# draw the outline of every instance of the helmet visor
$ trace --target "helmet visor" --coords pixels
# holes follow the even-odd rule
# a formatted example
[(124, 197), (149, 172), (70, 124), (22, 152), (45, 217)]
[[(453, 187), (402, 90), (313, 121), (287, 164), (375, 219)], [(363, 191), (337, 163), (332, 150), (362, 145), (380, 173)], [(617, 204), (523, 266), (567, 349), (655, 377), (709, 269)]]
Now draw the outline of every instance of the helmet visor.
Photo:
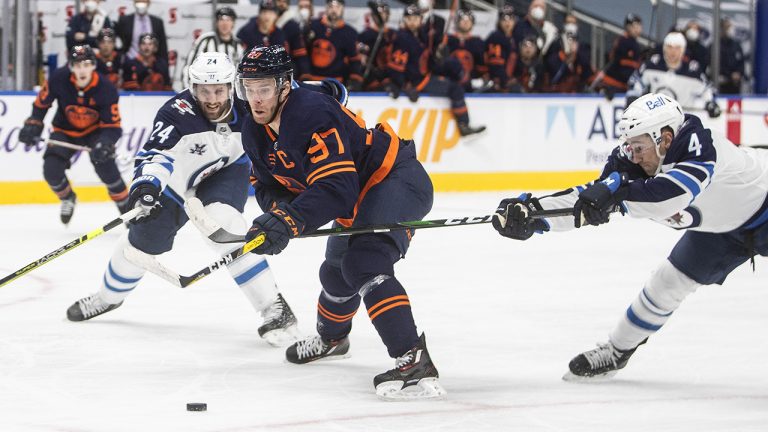
[(275, 79), (271, 77), (269, 78), (239, 78), (237, 81), (237, 89), (238, 97), (244, 100), (248, 101), (257, 100), (255, 101), (269, 100), (276, 97), (278, 93), (278, 85)]
[(648, 155), (653, 152), (655, 152), (655, 145), (647, 134), (644, 138), (631, 138), (620, 145), (620, 150), (631, 162), (637, 163), (640, 157)]

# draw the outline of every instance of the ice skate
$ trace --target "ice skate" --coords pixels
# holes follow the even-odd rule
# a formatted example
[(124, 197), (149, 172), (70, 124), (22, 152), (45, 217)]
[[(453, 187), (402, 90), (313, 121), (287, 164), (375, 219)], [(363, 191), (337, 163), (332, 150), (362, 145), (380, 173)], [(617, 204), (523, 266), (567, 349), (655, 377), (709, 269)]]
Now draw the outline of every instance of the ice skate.
[(297, 326), (297, 320), (289, 306), (280, 293), (274, 303), (263, 311), (264, 321), (262, 325), (258, 328), (259, 335), (271, 345), (278, 347), (285, 346), (298, 340), (300, 336)]
[[(623, 351), (614, 347), (612, 343), (609, 342), (604, 344), (598, 344), (598, 348), (579, 354), (570, 361), (569, 366), (569, 371), (563, 376), (563, 380), (568, 381), (578, 381), (601, 380), (611, 378), (621, 369), (625, 367), (629, 359), (638, 347)], [(641, 342), (638, 346), (645, 343), (647, 339)]]
[(67, 309), (67, 318), (71, 321), (81, 321), (88, 320), (95, 317), (115, 309), (121, 306), (123, 302), (112, 304), (104, 302), (97, 293), (77, 301)]
[(486, 126), (481, 126), (473, 127), (466, 123), (457, 123), (458, 131), (459, 129), (460, 136), (464, 137), (480, 133), (486, 130)]
[(424, 334), (422, 334), (417, 345), (402, 356), (396, 359), (396, 367), (373, 378), (377, 396), (382, 400), (391, 401), (399, 401), (429, 399), (438, 399), (444, 397), (447, 393), (438, 381), (439, 374), (428, 353)]
[(60, 219), (63, 224), (67, 225), (70, 221), (73, 215), (76, 203), (76, 195), (73, 191), (69, 196), (61, 200), (60, 215)]
[(348, 358), (349, 342), (348, 336), (336, 341), (326, 341), (320, 335), (315, 335), (299, 341), (290, 346), (286, 351), (286, 358), (290, 363), (303, 364), (319, 360), (331, 360)]

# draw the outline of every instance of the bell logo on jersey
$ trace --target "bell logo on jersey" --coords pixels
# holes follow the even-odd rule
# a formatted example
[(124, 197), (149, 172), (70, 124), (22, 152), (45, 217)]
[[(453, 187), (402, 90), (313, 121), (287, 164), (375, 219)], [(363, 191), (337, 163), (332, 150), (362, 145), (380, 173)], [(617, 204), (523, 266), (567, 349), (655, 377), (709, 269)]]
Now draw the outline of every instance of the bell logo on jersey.
[(172, 107), (177, 109), (181, 115), (185, 115), (183, 114), (188, 113), (194, 115), (195, 115), (195, 113), (192, 107), (186, 100), (182, 99), (176, 99), (172, 106)]
[(193, 154), (201, 155), (206, 151), (205, 149), (206, 145), (204, 144), (194, 144), (195, 148), (190, 149), (190, 153)]

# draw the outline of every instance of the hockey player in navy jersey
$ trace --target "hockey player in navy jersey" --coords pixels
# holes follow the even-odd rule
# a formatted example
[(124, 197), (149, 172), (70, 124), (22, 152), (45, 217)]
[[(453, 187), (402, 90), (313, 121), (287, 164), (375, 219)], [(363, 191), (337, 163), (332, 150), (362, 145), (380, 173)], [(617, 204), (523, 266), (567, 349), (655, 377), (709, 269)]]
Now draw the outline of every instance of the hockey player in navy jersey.
[[(131, 224), (127, 235), (121, 238), (109, 262), (98, 292), (74, 303), (66, 312), (70, 321), (87, 320), (117, 308), (136, 287), (147, 270), (142, 263), (172, 249), (176, 233), (189, 219), (182, 205), (190, 195), (196, 196), (205, 207), (205, 212), (227, 231), (244, 234), (247, 226), (242, 214), (248, 194), (250, 163), (242, 148), (241, 127), (247, 113), (241, 104), (235, 104), (234, 91), (235, 66), (226, 54), (218, 52), (200, 54), (189, 69), (191, 88), (169, 99), (157, 113), (149, 139), (137, 156), (135, 173), (130, 192), (130, 208), (140, 207), (145, 211)], [(289, 343), (297, 337), (296, 320), (287, 303), (278, 291), (268, 263), (259, 255), (249, 255), (228, 265), (230, 274), (265, 322), (258, 328), (259, 335), (270, 343), (277, 346)], [(211, 243), (214, 249), (223, 254), (231, 249), (232, 245)]]
[(315, 36), (309, 47), (309, 52), (311, 67), (311, 73), (308, 79), (321, 79), (327, 77), (331, 77), (343, 82), (352, 91), (362, 90), (363, 74), (361, 59), (357, 46), (358, 32), (352, 27), (346, 24), (343, 18), (345, 0), (327, 0), (325, 13), (321, 18), (313, 19), (310, 24), (310, 33)]
[(515, 26), (516, 17), (514, 13), (514, 8), (510, 5), (504, 5), (499, 12), (496, 30), (490, 33), (485, 42), (485, 56), (484, 61), (488, 69), (489, 77), (494, 83), (494, 89), (498, 92), (506, 92), (516, 83), (514, 80), (514, 69), (517, 63), (517, 46), (513, 37), (513, 30)]
[[(243, 144), (253, 164), (257, 198), (265, 213), (254, 220), (246, 239), (265, 235), (265, 242), (251, 252), (259, 254), (278, 254), (296, 237), (313, 231), (334, 220), (336, 225), (359, 227), (391, 222), (422, 219), (432, 207), (433, 189), (427, 173), (416, 158), (414, 141), (400, 139), (387, 123), (368, 129), (365, 122), (332, 98), (302, 89), (291, 89), (292, 63), (283, 47), (257, 47), (245, 55), (238, 68), (238, 92), (249, 104), (250, 114), (243, 127)], [(301, 340), (287, 349), (286, 356), (289, 362), (301, 364), (325, 358), (341, 358), (348, 353), (352, 320), (362, 301), (390, 356), (396, 359), (396, 368), (375, 376), (374, 385), (379, 396), (386, 399), (401, 399), (439, 397), (444, 393), (438, 382), (438, 373), (427, 351), (424, 335), (418, 336), (409, 298), (394, 272), (394, 264), (406, 254), (413, 234), (410, 230), (386, 233), (373, 233), (328, 238), (325, 261), (320, 268), (321, 293), (318, 300), (317, 335)]]
[(472, 34), (475, 22), (475, 17), (471, 10), (467, 9), (459, 9), (456, 14), (456, 32), (448, 36), (447, 45), (450, 56), (457, 59), (460, 63), (464, 72), (460, 82), (464, 87), (466, 91), (473, 91), (472, 82), (472, 78), (482, 78), (486, 75), (488, 70), (485, 64), (484, 58), (485, 44), (481, 38)]
[[(48, 81), (44, 84), (33, 105), (32, 114), (25, 122), (19, 134), (19, 140), (29, 148), (40, 143), (43, 127), (43, 120), (55, 101), (58, 107), (52, 123), (50, 139), (90, 148), (89, 156), (97, 175), (107, 187), (110, 196), (122, 214), (128, 210), (128, 191), (115, 162), (115, 144), (122, 136), (121, 121), (118, 103), (119, 96), (116, 88), (107, 78), (96, 71), (96, 57), (91, 47), (86, 45), (77, 45), (72, 48), (69, 54), (68, 65), (54, 71)], [(71, 165), (71, 159), (78, 151), (62, 146), (49, 146), (43, 155), (43, 175), (49, 186), (61, 201), (60, 218), (62, 223), (68, 224), (72, 217), (76, 202), (76, 195), (66, 175), (66, 171)]]
[[(638, 218), (648, 218), (678, 230), (686, 230), (669, 255), (658, 267), (610, 334), (608, 342), (575, 357), (570, 363), (565, 379), (609, 377), (625, 366), (635, 350), (664, 325), (686, 296), (702, 285), (722, 284), (730, 272), (757, 254), (768, 256), (768, 151), (735, 146), (721, 134), (704, 127), (698, 117), (683, 113), (681, 106), (665, 94), (649, 94), (639, 98), (624, 111), (618, 125), (623, 143), (612, 152), (598, 181), (537, 199), (526, 193), (517, 198), (502, 200), (492, 225), (504, 236), (525, 241), (537, 232), (562, 231), (586, 225), (598, 225), (608, 222), (610, 213), (618, 210)], [(574, 216), (532, 220), (526, 216), (530, 210), (564, 208), (574, 206)]]
[(635, 99), (647, 93), (660, 93), (667, 94), (687, 110), (698, 109), (705, 109), (711, 118), (719, 117), (721, 111), (714, 98), (714, 93), (702, 68), (697, 61), (685, 59), (686, 39), (682, 33), (676, 32), (670, 32), (664, 39), (662, 53), (653, 55), (629, 78), (629, 88), (626, 95), (628, 107)]
[(441, 96), (449, 96), (452, 114), (456, 120), (458, 129), (461, 136), (473, 135), (484, 131), (487, 127), (483, 126), (474, 127), (469, 125), (470, 120), (463, 87), (458, 81), (446, 76), (439, 76), (429, 69), (429, 62), (425, 60), (432, 55), (430, 49), (432, 38), (424, 39), (430, 33), (423, 33), (421, 10), (417, 5), (413, 4), (406, 7), (403, 12), (403, 18), (404, 26), (396, 33), (388, 66), (390, 81), (388, 85), (388, 93), (394, 98), (398, 98), (401, 91), (407, 93), (409, 98), (415, 102), (418, 98), (420, 92)]

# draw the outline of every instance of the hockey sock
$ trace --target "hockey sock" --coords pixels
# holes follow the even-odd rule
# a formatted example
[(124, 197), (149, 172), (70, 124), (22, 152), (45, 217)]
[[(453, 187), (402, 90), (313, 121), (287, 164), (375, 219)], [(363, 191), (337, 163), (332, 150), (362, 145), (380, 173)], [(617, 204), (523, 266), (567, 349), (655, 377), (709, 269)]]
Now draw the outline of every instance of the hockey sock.
[(389, 236), (378, 234), (365, 234), (351, 238), (349, 248), (342, 260), (342, 269), (344, 278), (350, 286), (355, 287), (363, 300), (370, 318), (392, 358), (397, 357), (409, 350), (417, 343), (418, 337), (408, 297), (404, 289), (394, 276), (394, 263), (400, 259), (400, 251)]
[(369, 291), (364, 300), (368, 314), (373, 324), (387, 348), (390, 357), (396, 358), (414, 347), (418, 341), (417, 329), (413, 317), (409, 299), (403, 287), (393, 276), (380, 275), (368, 282)]
[(110, 304), (116, 304), (122, 302), (138, 284), (146, 270), (128, 261), (124, 254), (125, 248), (132, 247), (127, 239), (127, 234), (121, 237), (106, 269), (99, 292), (101, 299)]
[(609, 339), (614, 346), (620, 350), (626, 350), (634, 348), (643, 340), (655, 333), (663, 326), (685, 298), (689, 294), (697, 289), (699, 284), (686, 276), (674, 267), (669, 261), (665, 260), (662, 264), (649, 279), (643, 289), (629, 307), (626, 312), (610, 335)]
[(321, 265), (319, 274), (323, 290), (318, 298), (317, 331), (325, 340), (338, 340), (348, 335), (352, 327), (352, 319), (358, 310), (361, 299), (356, 290), (344, 280), (341, 269), (326, 262)]
[[(261, 313), (265, 309), (274, 303), (277, 298), (278, 292), (274, 277), (267, 261), (261, 256), (249, 253), (227, 266), (229, 272), (257, 312)], [(245, 234), (247, 227), (241, 213), (231, 206), (217, 202), (205, 206), (206, 212), (226, 230), (236, 234)], [(210, 242), (213, 248), (221, 255), (227, 253), (233, 248), (233, 244), (221, 244)]]
[(129, 192), (125, 184), (122, 179), (118, 179), (118, 180), (112, 183), (107, 184), (107, 187), (110, 198), (116, 203), (120, 203), (128, 199)]

